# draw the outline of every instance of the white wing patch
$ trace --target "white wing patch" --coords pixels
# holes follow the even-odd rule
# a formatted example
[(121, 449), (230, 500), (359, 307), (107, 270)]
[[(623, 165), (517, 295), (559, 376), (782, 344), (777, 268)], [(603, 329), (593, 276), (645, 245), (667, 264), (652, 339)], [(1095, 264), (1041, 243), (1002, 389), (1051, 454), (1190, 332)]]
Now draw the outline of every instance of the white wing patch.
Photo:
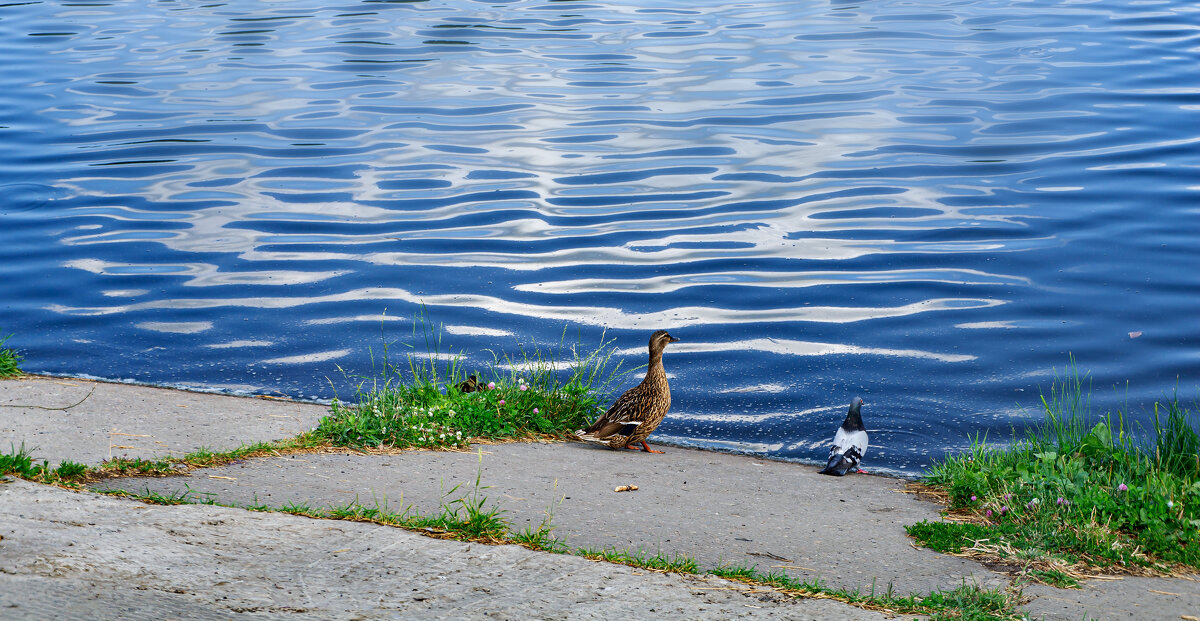
[(833, 445), (830, 450), (830, 456), (837, 454), (845, 454), (852, 448), (857, 449), (857, 458), (860, 459), (865, 455), (868, 445), (868, 437), (865, 431), (860, 430), (851, 432), (847, 432), (842, 428), (839, 427), (834, 438)]

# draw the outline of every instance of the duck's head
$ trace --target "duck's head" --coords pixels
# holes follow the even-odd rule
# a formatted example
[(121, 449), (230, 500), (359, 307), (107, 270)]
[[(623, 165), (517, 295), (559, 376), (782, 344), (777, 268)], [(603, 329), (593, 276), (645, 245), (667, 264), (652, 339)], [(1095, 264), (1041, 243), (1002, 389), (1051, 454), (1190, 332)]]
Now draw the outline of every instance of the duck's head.
[(669, 343), (678, 341), (680, 339), (673, 337), (665, 330), (659, 330), (654, 332), (649, 341), (649, 348), (651, 353), (656, 352), (661, 353)]

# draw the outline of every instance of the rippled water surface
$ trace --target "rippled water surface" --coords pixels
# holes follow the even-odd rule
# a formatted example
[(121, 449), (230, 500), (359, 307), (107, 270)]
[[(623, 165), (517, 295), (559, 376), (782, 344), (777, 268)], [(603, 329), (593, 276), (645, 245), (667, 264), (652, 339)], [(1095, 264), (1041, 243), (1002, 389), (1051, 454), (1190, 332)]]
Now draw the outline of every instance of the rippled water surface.
[(0, 329), (26, 357), (26, 370), (321, 398), (348, 387), (337, 367), (364, 373), (383, 340), (407, 340), (422, 303), (431, 322), (445, 325), (443, 348), (469, 352), (468, 364), (483, 367), (495, 352), (573, 342), (613, 338), (626, 364), (642, 364), (649, 332), (665, 327), (681, 340), (666, 353), (675, 406), (657, 436), (675, 442), (807, 460), (818, 458), (853, 395), (862, 394), (873, 443), (867, 466), (910, 474), (980, 431), (999, 436), (1035, 417), (1038, 395), (1073, 356), (1095, 381), (1094, 403), (1142, 411), (1175, 388), (1191, 399), (1200, 384), (1200, 174), (1200, 12), (1192, 2), (818, 1), (602, 3), (540, 0), (292, 2), (21, 2), (0, 5)]

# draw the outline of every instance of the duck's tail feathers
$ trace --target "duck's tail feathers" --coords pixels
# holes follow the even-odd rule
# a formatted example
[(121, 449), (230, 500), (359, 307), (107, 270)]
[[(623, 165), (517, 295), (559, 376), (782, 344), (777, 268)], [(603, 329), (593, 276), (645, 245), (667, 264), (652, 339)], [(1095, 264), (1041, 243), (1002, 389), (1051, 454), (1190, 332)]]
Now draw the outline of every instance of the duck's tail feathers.
[(613, 436), (628, 436), (632, 434), (642, 422), (640, 421), (632, 422), (618, 422), (606, 424), (597, 429), (585, 430), (576, 430), (575, 435), (582, 440), (591, 442), (604, 443), (608, 443)]
[(575, 434), (579, 439), (584, 441), (596, 443), (606, 443), (607, 441), (603, 439), (592, 433), (588, 433), (582, 429), (576, 431)]

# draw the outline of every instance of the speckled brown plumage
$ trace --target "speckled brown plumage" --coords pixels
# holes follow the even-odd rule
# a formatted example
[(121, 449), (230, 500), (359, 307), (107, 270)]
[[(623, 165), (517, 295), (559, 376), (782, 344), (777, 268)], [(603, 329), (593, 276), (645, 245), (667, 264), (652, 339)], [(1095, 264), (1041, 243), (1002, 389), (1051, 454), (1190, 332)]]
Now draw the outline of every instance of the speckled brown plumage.
[(460, 393), (467, 393), (476, 392), (481, 390), (481, 386), (478, 382), (476, 375), (470, 375), (467, 380), (458, 384), (457, 388)]
[(659, 330), (652, 335), (649, 342), (649, 361), (645, 378), (641, 383), (622, 394), (605, 413), (586, 429), (577, 431), (576, 435), (581, 439), (602, 444), (614, 449), (628, 448), (637, 449), (636, 444), (641, 444), (640, 449), (649, 452), (662, 453), (650, 449), (645, 441), (663, 420), (671, 405), (670, 389), (662, 361), (663, 351), (667, 344), (679, 341), (663, 330)]

